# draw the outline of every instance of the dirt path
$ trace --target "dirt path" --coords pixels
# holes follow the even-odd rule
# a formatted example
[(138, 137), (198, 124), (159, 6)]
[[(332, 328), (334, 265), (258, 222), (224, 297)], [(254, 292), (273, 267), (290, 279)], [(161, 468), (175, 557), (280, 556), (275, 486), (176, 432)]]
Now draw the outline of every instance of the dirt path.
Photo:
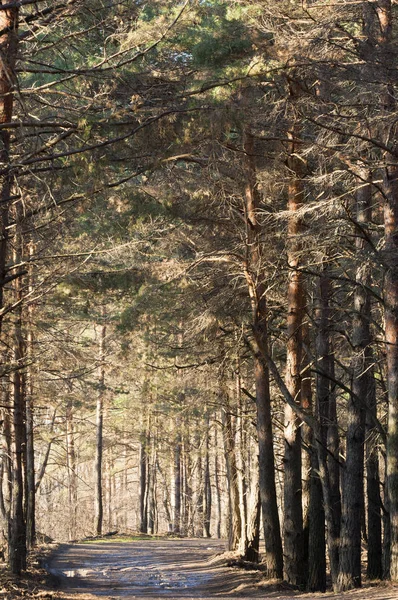
[(217, 540), (171, 540), (166, 538), (162, 540), (149, 540), (129, 542), (119, 542), (115, 541), (66, 545), (61, 546), (48, 565), (50, 572), (61, 579), (61, 588), (69, 591), (88, 592), (99, 596), (108, 595), (119, 598), (150, 597), (176, 597), (181, 598), (194, 596), (199, 598), (223, 594), (234, 594), (243, 588), (254, 588), (261, 579), (261, 573), (257, 571), (248, 572), (225, 567), (225, 560), (221, 561), (217, 556), (225, 551), (225, 544)]
[[(278, 598), (280, 600), (291, 600), (295, 594), (278, 586), (266, 584), (260, 571), (248, 571), (225, 566), (225, 560), (216, 557), (225, 551), (225, 545), (217, 540), (172, 540), (166, 539), (127, 542), (121, 541), (104, 541), (61, 546), (48, 563), (48, 570), (60, 579), (61, 589), (68, 593), (82, 594), (104, 599), (160, 598), (194, 599), (244, 597)], [(348, 600), (398, 600), (398, 589), (392, 587), (359, 590), (343, 596)], [(303, 599), (318, 598), (338, 600), (335, 594), (306, 594), (299, 597)]]

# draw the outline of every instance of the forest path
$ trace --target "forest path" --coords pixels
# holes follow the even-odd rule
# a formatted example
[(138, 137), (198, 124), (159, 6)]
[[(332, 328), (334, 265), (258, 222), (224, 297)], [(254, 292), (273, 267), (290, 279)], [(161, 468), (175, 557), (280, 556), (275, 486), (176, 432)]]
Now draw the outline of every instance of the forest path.
[(82, 543), (61, 545), (49, 561), (48, 570), (60, 579), (62, 590), (89, 593), (102, 597), (108, 595), (112, 598), (158, 597), (163, 598), (202, 598), (223, 595), (245, 595), (250, 589), (250, 595), (262, 596), (265, 592), (255, 589), (262, 576), (260, 571), (244, 571), (225, 566), (225, 559), (217, 558), (217, 555), (225, 552), (225, 542), (219, 540), (197, 539), (186, 539), (180, 540), (164, 538), (138, 541), (96, 540)]
[[(339, 596), (332, 594), (297, 594), (266, 583), (260, 571), (247, 571), (225, 566), (225, 558), (216, 557), (225, 551), (225, 544), (217, 540), (186, 539), (178, 540), (165, 538), (134, 541), (114, 540), (110, 541), (96, 540), (83, 543), (62, 545), (51, 557), (47, 566), (48, 570), (59, 578), (62, 591), (77, 598), (127, 599), (139, 598), (154, 599), (176, 598), (180, 600), (242, 597), (287, 600), (297, 597), (308, 600), (317, 598), (338, 600)], [(398, 589), (391, 587), (356, 590), (340, 597), (349, 600), (398, 600)]]

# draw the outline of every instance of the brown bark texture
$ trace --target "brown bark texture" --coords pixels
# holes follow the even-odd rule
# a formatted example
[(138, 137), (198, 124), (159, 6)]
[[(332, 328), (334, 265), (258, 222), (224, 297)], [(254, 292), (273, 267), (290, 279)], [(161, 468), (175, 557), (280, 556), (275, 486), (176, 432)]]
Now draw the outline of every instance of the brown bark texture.
[[(94, 524), (96, 535), (102, 535), (103, 519), (103, 490), (102, 481), (103, 459), (103, 431), (104, 409), (105, 375), (105, 352), (106, 324), (102, 323), (99, 329), (99, 352), (98, 393), (96, 411), (96, 449), (94, 471), (95, 469), (95, 516)], [(102, 309), (102, 317), (104, 318), (106, 310)]]
[[(304, 197), (304, 181), (305, 169), (303, 161), (299, 154), (300, 147), (296, 140), (300, 137), (300, 128), (296, 123), (288, 134), (291, 139), (288, 166), (291, 173), (288, 189), (288, 234), (287, 247), (289, 274), (287, 297), (287, 346), (285, 384), (296, 403), (301, 404), (301, 374), (303, 354), (303, 323), (306, 300), (303, 274), (300, 269), (301, 263), (301, 236), (303, 232), (303, 221), (297, 214), (303, 203)], [(285, 407), (284, 452), (284, 577), (290, 584), (300, 586), (305, 584), (305, 569), (302, 500), (301, 426), (301, 422), (294, 410), (287, 403)]]
[(268, 368), (262, 358), (261, 348), (267, 352), (268, 342), (266, 290), (265, 277), (261, 263), (260, 241), (261, 225), (258, 220), (259, 198), (256, 182), (256, 170), (254, 144), (254, 139), (249, 130), (245, 131), (244, 147), (246, 156), (245, 209), (247, 228), (247, 255), (245, 272), (252, 306), (252, 316), (253, 330), (258, 353), (255, 359), (255, 378), (257, 417), (257, 429), (259, 449), (259, 481), (263, 520), (265, 544), (265, 558), (268, 576), (272, 578), (283, 578), (283, 556), (281, 535), (277, 503), (275, 479), (275, 466), (269, 374)]
[(242, 521), (240, 507), (238, 481), (238, 473), (235, 450), (235, 432), (232, 422), (232, 418), (229, 405), (224, 394), (224, 406), (222, 410), (222, 417), (226, 470), (229, 498), (229, 517), (228, 540), (229, 550), (237, 550), (242, 536)]

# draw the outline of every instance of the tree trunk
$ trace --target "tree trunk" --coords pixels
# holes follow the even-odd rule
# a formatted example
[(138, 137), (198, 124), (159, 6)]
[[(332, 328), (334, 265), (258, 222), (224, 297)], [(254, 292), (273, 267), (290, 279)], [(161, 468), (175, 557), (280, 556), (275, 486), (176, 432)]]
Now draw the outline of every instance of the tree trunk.
[(210, 430), (209, 432), (210, 424), (210, 417), (209, 412), (207, 412), (206, 421), (206, 439), (204, 463), (204, 534), (207, 538), (211, 538), (211, 532), (210, 525), (211, 527), (212, 504), (212, 494), (210, 474)]
[[(369, 579), (381, 579), (383, 575), (382, 556), (382, 534), (379, 468), (377, 442), (378, 434), (374, 423), (377, 418), (377, 410), (376, 389), (373, 364), (374, 360), (370, 327), (372, 319), (371, 308), (371, 299), (368, 289), (371, 282), (371, 266), (367, 257), (361, 255), (366, 248), (368, 234), (368, 226), (372, 218), (371, 195), (371, 186), (372, 176), (369, 170), (363, 169), (360, 173), (361, 177), (359, 189), (357, 193), (357, 222), (360, 228), (357, 244), (359, 264), (366, 261), (366, 265), (358, 268), (357, 281), (362, 285), (357, 288), (355, 299), (356, 307), (356, 327), (358, 332), (357, 339), (363, 349), (363, 372), (360, 377), (358, 395), (366, 400), (366, 473), (367, 505), (367, 538), (368, 552), (367, 575)], [(369, 181), (368, 185), (364, 186), (364, 181)]]
[(337, 591), (343, 591), (361, 586), (361, 514), (363, 507), (363, 479), (364, 457), (364, 436), (365, 412), (362, 404), (357, 395), (361, 384), (360, 377), (363, 371), (363, 362), (361, 357), (355, 357), (352, 364), (353, 368), (353, 392), (348, 400), (347, 413), (346, 456), (343, 486), (343, 495), (339, 558), (339, 573), (337, 585)]
[(148, 532), (153, 535), (156, 531), (156, 524), (157, 520), (156, 513), (156, 466), (157, 462), (156, 443), (156, 434), (154, 430), (151, 439), (151, 448), (149, 464), (148, 477)]
[[(385, 163), (383, 181), (385, 246), (383, 254), (385, 271), (384, 278), (385, 336), (386, 345), (388, 401), (387, 447), (387, 475), (388, 507), (390, 522), (386, 530), (390, 536), (390, 556), (385, 563), (390, 564), (390, 576), (393, 581), (398, 581), (398, 235), (398, 170), (395, 156), (385, 151)], [(378, 0), (375, 4), (373, 15), (378, 17), (376, 40), (371, 39), (379, 50), (380, 64), (386, 65), (395, 54), (395, 48), (393, 44), (393, 16), (391, 0)], [(396, 102), (393, 88), (395, 81), (391, 81), (390, 70), (384, 70), (385, 78), (385, 89), (380, 102), (381, 114), (385, 117), (390, 116), (382, 130), (384, 143), (388, 145), (398, 132), (395, 120)]]
[[(28, 550), (35, 545), (35, 539), (36, 535), (35, 528), (35, 494), (36, 490), (35, 479), (34, 444), (33, 402), (33, 380), (32, 365), (27, 366), (26, 383), (26, 474), (26, 502), (27, 506), (26, 513), (27, 543)], [(32, 361), (33, 347), (33, 335), (31, 322), (28, 323), (27, 350), (27, 355), (28, 361)]]
[[(34, 423), (33, 418), (34, 414), (33, 387), (33, 347), (34, 343), (33, 330), (33, 308), (31, 304), (28, 306), (27, 337), (27, 360), (28, 364), (26, 374), (26, 469), (27, 473), (26, 482), (26, 502), (27, 506), (26, 513), (27, 541), (28, 550), (35, 546), (36, 538), (35, 513), (35, 496), (36, 492), (35, 469), (34, 442)], [(30, 268), (29, 279), (29, 292), (32, 293), (33, 289), (32, 273)], [(33, 245), (29, 244), (29, 257), (33, 257)]]
[[(341, 513), (340, 472), (340, 449), (339, 426), (337, 417), (336, 386), (333, 380), (335, 377), (335, 364), (332, 343), (325, 368), (332, 379), (330, 383), (328, 407), (327, 448), (328, 452), (327, 459), (327, 464), (330, 486), (330, 496), (334, 527), (333, 538), (338, 541), (340, 536)], [(337, 562), (339, 558), (339, 549), (336, 545), (335, 554)]]
[[(307, 424), (302, 423), (302, 440), (304, 444), (303, 469), (305, 474), (303, 478), (303, 526), (307, 589), (311, 591), (326, 591), (326, 550), (325, 527), (325, 513), (323, 505), (322, 486), (319, 476), (319, 463), (313, 431)], [(301, 404), (304, 409), (314, 414), (319, 420), (319, 408), (317, 402), (314, 410), (312, 400), (311, 376), (310, 367), (310, 358), (305, 351), (303, 359), (303, 368), (308, 369), (303, 372), (301, 391)], [(309, 327), (307, 323), (303, 323), (303, 340), (306, 348), (310, 347)]]
[(216, 501), (217, 510), (216, 523), (216, 534), (218, 539), (222, 538), (221, 537), (222, 511), (221, 489), (220, 478), (219, 453), (218, 436), (218, 429), (219, 428), (215, 427), (214, 432), (214, 475), (215, 479)]
[(307, 586), (308, 590), (313, 592), (317, 591), (326, 592), (326, 561), (325, 548), (326, 544), (325, 535), (325, 513), (323, 505), (322, 485), (319, 476), (319, 462), (315, 446), (311, 451), (311, 467), (310, 490), (309, 513), (308, 518), (309, 522), (308, 545), (308, 577)]
[(110, 447), (105, 464), (105, 477), (106, 487), (105, 485), (106, 493), (107, 521), (107, 525), (108, 531), (112, 531), (113, 500), (112, 487), (112, 450)]
[(247, 497), (248, 491), (246, 476), (246, 465), (244, 449), (246, 449), (247, 439), (244, 421), (245, 408), (244, 407), (244, 399), (242, 398), (241, 387), (240, 359), (238, 358), (236, 362), (235, 377), (236, 403), (236, 428), (235, 451), (237, 471), (237, 478), (239, 494), (239, 508), (241, 523), (241, 533), (238, 550), (241, 556), (245, 556), (247, 551), (248, 541), (247, 535), (248, 517)]
[(181, 531), (183, 535), (193, 535), (192, 526), (192, 479), (191, 458), (190, 447), (191, 449), (190, 439), (190, 435), (186, 418), (184, 418), (184, 433), (182, 447), (182, 500), (181, 523)]
[[(25, 439), (24, 414), (22, 403), (20, 380), (19, 374), (15, 372), (12, 376), (13, 394), (13, 426), (14, 432), (13, 449), (14, 453), (13, 468), (13, 490), (11, 502), (9, 529), (9, 562), (11, 570), (14, 574), (19, 574), (26, 566), (26, 532), (23, 511), (23, 480), (22, 449)], [(18, 28), (19, 10), (17, 6), (0, 12), (0, 47), (1, 53), (0, 76), (0, 125), (12, 122), (15, 79), (15, 66), (18, 43)], [(8, 255), (9, 219), (9, 206), (13, 180), (13, 175), (6, 169), (10, 161), (10, 129), (5, 128), (0, 130), (0, 161), (5, 172), (0, 179), (0, 228), (1, 232), (0, 245), (0, 310), (4, 304), (4, 286), (7, 273), (6, 263)], [(2, 322), (2, 316), (0, 312), (0, 331)], [(1, 4), (7, 4), (6, 0), (1, 0)]]
[(390, 555), (391, 537), (391, 533), (390, 516), (388, 508), (389, 504), (388, 499), (388, 487), (387, 464), (387, 452), (384, 457), (384, 468), (385, 472), (384, 485), (384, 493), (383, 497), (384, 501), (383, 520), (383, 553), (382, 557), (383, 567), (383, 579), (390, 579)]
[(228, 543), (228, 549), (232, 551), (237, 550), (242, 536), (242, 523), (239, 498), (238, 477), (238, 473), (236, 461), (235, 438), (228, 398), (224, 392), (224, 406), (222, 410), (222, 418), (224, 441), (224, 447), (226, 468), (229, 499), (229, 520)]
[[(299, 268), (301, 260), (299, 239), (303, 229), (302, 220), (295, 215), (302, 205), (304, 197), (304, 161), (298, 154), (299, 147), (296, 141), (301, 133), (297, 123), (287, 135), (292, 139), (288, 161), (288, 166), (292, 174), (288, 190), (288, 209), (290, 214), (288, 225), (288, 260), (289, 270), (287, 328), (286, 385), (291, 395), (297, 403), (301, 402), (301, 373), (303, 356), (302, 341), (302, 330), (304, 311), (306, 302), (303, 275)], [(284, 494), (284, 574), (288, 583), (299, 586), (305, 584), (305, 574), (302, 499), (301, 452), (301, 422), (290, 406), (285, 405)]]
[[(103, 427), (104, 405), (105, 379), (105, 349), (106, 327), (104, 321), (100, 326), (99, 353), (99, 373), (98, 380), (99, 386), (96, 410), (96, 437), (95, 474), (95, 529), (96, 535), (102, 535), (103, 519), (103, 496), (102, 483), (103, 451)], [(101, 312), (103, 320), (105, 316), (104, 307)]]
[(177, 534), (181, 533), (181, 448), (182, 444), (180, 427), (181, 429), (181, 421), (180, 416), (177, 416), (175, 423), (175, 435), (174, 458), (174, 503), (173, 526), (173, 532)]
[(9, 517), (9, 510), (12, 493), (12, 476), (11, 453), (12, 448), (11, 433), (11, 411), (9, 406), (10, 398), (9, 390), (6, 387), (5, 382), (3, 382), (2, 388), (2, 402), (3, 406), (0, 413), (2, 423), (1, 430), (2, 442), (1, 447), (1, 456), (2, 474), (0, 482), (0, 506), (1, 516), (5, 524), (8, 523)]
[[(13, 354), (14, 370), (11, 376), (11, 395), (13, 399), (13, 431), (12, 466), (12, 491), (9, 532), (9, 562), (12, 573), (18, 574), (26, 568), (27, 549), (26, 544), (26, 523), (24, 511), (25, 488), (24, 475), (26, 475), (26, 429), (25, 406), (25, 389), (22, 371), (26, 358), (25, 354), (22, 327), (22, 285), (21, 276), (14, 280), (14, 301), (20, 304), (15, 308), (13, 334)], [(22, 264), (22, 250), (23, 242), (20, 203), (16, 207), (16, 225), (13, 256), (14, 264)]]
[[(379, 467), (378, 450), (376, 441), (377, 437), (374, 424), (374, 420), (367, 415), (366, 430), (366, 474), (367, 496), (368, 549), (367, 576), (369, 580), (375, 580), (382, 579), (383, 575), (382, 550), (382, 529), (380, 488)], [(368, 395), (368, 406), (374, 417), (376, 417), (376, 395), (374, 378), (372, 378), (371, 385)]]
[(259, 563), (260, 561), (259, 549), (260, 535), (261, 500), (260, 496), (258, 476), (258, 469), (256, 464), (255, 472), (252, 474), (251, 483), (251, 487), (250, 500), (248, 506), (248, 510), (246, 530), (246, 546), (245, 553), (242, 558), (247, 561), (255, 563)]
[[(10, 512), (9, 537), (9, 561), (11, 572), (19, 575), (26, 567), (26, 525), (24, 513), (24, 483), (23, 478), (24, 474), (23, 453), (26, 437), (26, 433), (24, 419), (24, 400), (20, 372), (16, 370), (12, 374), (11, 378), (13, 405), (13, 432), (12, 455), (12, 492)], [(16, 338), (15, 341), (14, 358), (15, 364), (19, 364), (22, 359), (21, 350), (21, 335), (19, 318), (17, 318), (17, 322), (15, 334)]]
[[(15, 71), (18, 43), (19, 7), (0, 11), (0, 31), (5, 32), (0, 35), (1, 62), (0, 67), (0, 125), (12, 122), (14, 97), (13, 90), (16, 82)], [(9, 232), (8, 228), (9, 222), (9, 205), (13, 182), (13, 175), (5, 169), (10, 161), (10, 129), (5, 128), (0, 130), (0, 162), (3, 166), (4, 175), (0, 176), (0, 229), (1, 233), (0, 242), (0, 310), (4, 306), (4, 284), (7, 274), (6, 261), (7, 263)], [(0, 0), (0, 5), (9, 4), (6, 0)], [(2, 313), (0, 313), (0, 332), (2, 323)]]
[(198, 451), (196, 466), (196, 504), (195, 519), (196, 523), (195, 532), (195, 537), (202, 537), (204, 532), (204, 484), (203, 461), (200, 434), (198, 431), (196, 435), (195, 445)]
[[(356, 239), (356, 248), (358, 263), (354, 301), (354, 312), (352, 338), (352, 343), (355, 353), (352, 362), (353, 381), (352, 386), (353, 393), (349, 401), (348, 410), (348, 423), (342, 518), (340, 556), (339, 589), (344, 590), (361, 586), (361, 515), (364, 509), (363, 490), (365, 426), (366, 405), (375, 404), (375, 389), (372, 365), (371, 336), (370, 331), (371, 311), (370, 298), (367, 289), (370, 283), (370, 265), (364, 254), (366, 241), (365, 232), (371, 217), (371, 187), (362, 182), (370, 180), (370, 172), (360, 171), (360, 185), (356, 196), (358, 232)], [(379, 547), (381, 558), (381, 538), (380, 536)], [(376, 540), (371, 540), (377, 544)]]
[[(315, 467), (321, 467), (320, 456), (325, 459), (324, 481), (320, 480), (323, 490), (323, 506), (319, 508), (322, 512), (327, 509), (329, 520), (327, 531), (328, 539), (329, 559), (334, 568), (334, 573), (337, 578), (339, 555), (340, 515), (340, 496), (339, 443), (335, 397), (333, 384), (331, 380), (333, 367), (333, 359), (330, 341), (330, 308), (331, 284), (326, 265), (320, 275), (318, 305), (316, 309), (317, 334), (316, 341), (317, 365), (316, 390), (316, 411), (320, 424), (321, 438), (318, 442), (318, 449), (317, 456), (312, 459)], [(323, 587), (326, 574), (323, 570), (326, 566), (323, 556), (315, 555), (312, 557), (320, 562), (315, 569), (319, 577), (319, 588)], [(319, 535), (319, 539), (312, 541), (313, 549), (322, 547), (324, 536), (324, 523), (320, 524), (321, 529), (313, 529), (314, 536)], [(317, 482), (313, 481), (313, 492), (317, 498)], [(327, 488), (328, 501), (330, 505), (326, 507), (325, 489)], [(312, 587), (316, 584), (312, 582)]]
[(260, 237), (261, 227), (258, 222), (259, 196), (256, 181), (256, 169), (254, 143), (254, 139), (251, 133), (246, 129), (244, 136), (244, 147), (246, 156), (245, 209), (246, 218), (247, 256), (245, 274), (251, 299), (253, 332), (258, 350), (255, 359), (254, 371), (256, 390), (257, 422), (257, 429), (259, 449), (259, 481), (263, 518), (265, 545), (265, 558), (268, 577), (280, 579), (283, 577), (283, 553), (276, 492), (275, 477), (275, 467), (271, 407), (270, 386), (268, 369), (261, 357), (261, 348), (267, 353), (268, 341), (266, 291), (265, 275), (261, 264)]
[(74, 424), (73, 403), (71, 399), (68, 399), (66, 409), (66, 453), (68, 476), (68, 487), (69, 515), (68, 526), (69, 540), (72, 540), (76, 538), (77, 530), (77, 504), (78, 500), (77, 489), (77, 482), (76, 461), (74, 431)]
[[(308, 584), (308, 575), (310, 519), (310, 508), (311, 502), (316, 501), (318, 497), (312, 493), (312, 466), (313, 444), (313, 434), (312, 430), (306, 423), (302, 423), (302, 476), (303, 532), (304, 556), (305, 578)], [(305, 350), (303, 356), (303, 371), (301, 385), (301, 404), (303, 408), (309, 412), (313, 412), (312, 399), (312, 388), (310, 364), (310, 358)], [(302, 327), (303, 335), (304, 348), (310, 348), (310, 340), (308, 320), (305, 320)], [(316, 510), (322, 510), (322, 504), (317, 504)]]
[(398, 224), (398, 169), (389, 169), (385, 177), (386, 196), (385, 215), (385, 233), (386, 237), (385, 254), (388, 265), (385, 273), (384, 286), (385, 318), (385, 328), (387, 363), (388, 397), (389, 401), (388, 414), (387, 469), (391, 536), (390, 549), (390, 576), (393, 581), (398, 581), (398, 238), (397, 234)]
[(150, 441), (150, 430), (149, 428), (150, 424), (149, 415), (148, 415), (146, 424), (142, 424), (143, 431), (141, 433), (139, 459), (139, 495), (140, 517), (140, 533), (148, 533), (148, 453), (148, 449)]

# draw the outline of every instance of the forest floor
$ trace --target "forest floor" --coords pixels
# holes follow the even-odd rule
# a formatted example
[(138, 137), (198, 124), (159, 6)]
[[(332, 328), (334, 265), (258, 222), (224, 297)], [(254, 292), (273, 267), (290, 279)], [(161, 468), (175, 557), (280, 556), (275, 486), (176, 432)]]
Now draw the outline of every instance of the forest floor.
[[(36, 598), (64, 600), (129, 600), (134, 598), (168, 600), (172, 598), (179, 600), (224, 600), (238, 597), (283, 600), (301, 599), (308, 600), (317, 598), (340, 600), (398, 600), (398, 586), (376, 585), (362, 588), (339, 596), (332, 593), (322, 594), (301, 594), (280, 583), (265, 581), (262, 570), (249, 570), (229, 566), (224, 544), (218, 540), (182, 539), (161, 538), (145, 540), (128, 537), (116, 537), (84, 541), (80, 543), (59, 545), (53, 552), (33, 561), (26, 577), (19, 582), (7, 576), (5, 570), (0, 571), (0, 598), (7, 600), (32, 600)], [(43, 569), (41, 564), (45, 566), (50, 576)]]

